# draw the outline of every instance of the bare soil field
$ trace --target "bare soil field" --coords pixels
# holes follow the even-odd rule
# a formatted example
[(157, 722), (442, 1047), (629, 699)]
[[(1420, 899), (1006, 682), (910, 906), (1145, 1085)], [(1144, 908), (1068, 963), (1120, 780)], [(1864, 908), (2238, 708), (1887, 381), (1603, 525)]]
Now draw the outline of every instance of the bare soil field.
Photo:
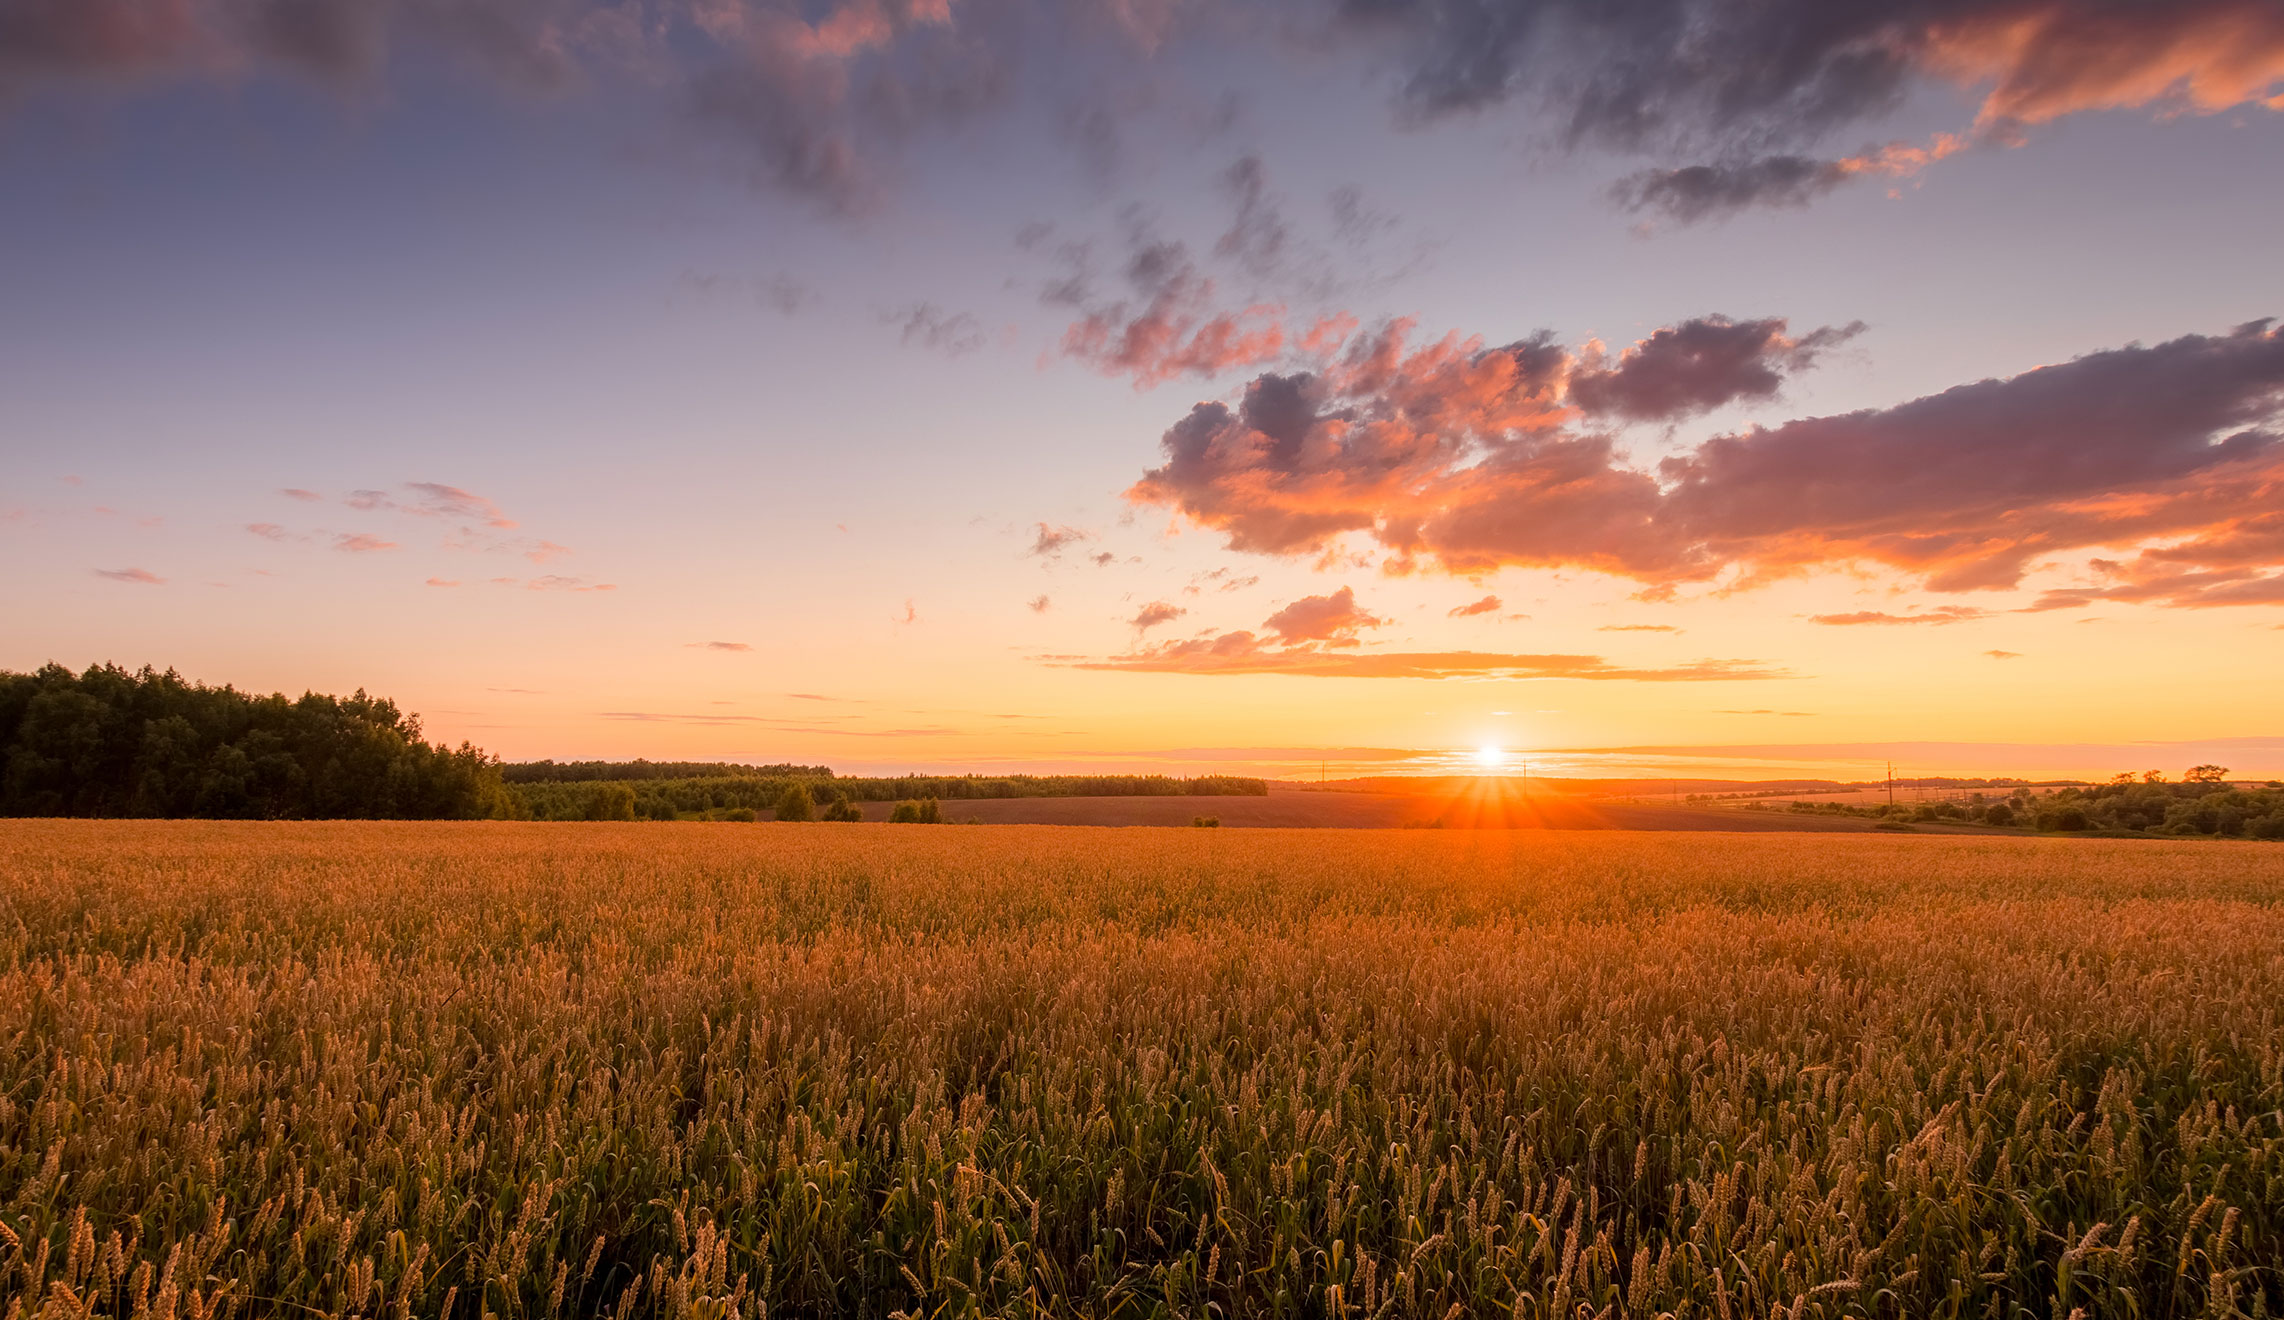
[[(1091, 826), (1189, 826), (1197, 816), (1216, 816), (1223, 827), (1382, 829), (1426, 826), (1441, 818), (1447, 828), (1852, 833), (1870, 832), (1871, 822), (1843, 817), (1820, 817), (1708, 807), (1605, 803), (1546, 794), (1523, 795), (1519, 789), (1491, 790), (1454, 797), (1309, 790), (1273, 785), (1267, 797), (1095, 797), (944, 800), (943, 816), (957, 822)], [(890, 803), (865, 803), (866, 820), (885, 820), (894, 806)]]

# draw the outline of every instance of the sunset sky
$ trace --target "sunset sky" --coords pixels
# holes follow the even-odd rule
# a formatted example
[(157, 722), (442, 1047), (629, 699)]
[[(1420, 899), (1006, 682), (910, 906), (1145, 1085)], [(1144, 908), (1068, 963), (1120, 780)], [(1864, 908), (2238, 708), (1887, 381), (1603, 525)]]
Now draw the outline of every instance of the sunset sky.
[(2284, 335), (2284, 83), (2284, 7), (2271, 0), (1067, 0), (0, 0), (0, 669), (116, 662), (264, 691), (370, 689), (507, 758), (636, 757), (821, 762), (849, 772), (1106, 768), (1300, 775), (1444, 770), (1489, 743), (1545, 774), (1879, 775), (2104, 774), (2218, 761), (2245, 776), (2284, 771)]

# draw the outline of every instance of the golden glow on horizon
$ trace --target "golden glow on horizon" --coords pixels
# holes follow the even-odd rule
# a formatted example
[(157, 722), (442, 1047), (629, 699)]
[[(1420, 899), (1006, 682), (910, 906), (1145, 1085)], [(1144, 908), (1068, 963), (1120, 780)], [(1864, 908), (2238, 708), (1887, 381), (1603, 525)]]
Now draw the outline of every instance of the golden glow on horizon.
[(1486, 769), (1497, 769), (1505, 763), (1506, 755), (1502, 748), (1494, 744), (1486, 744), (1478, 747), (1474, 754), (1474, 760), (1479, 767)]

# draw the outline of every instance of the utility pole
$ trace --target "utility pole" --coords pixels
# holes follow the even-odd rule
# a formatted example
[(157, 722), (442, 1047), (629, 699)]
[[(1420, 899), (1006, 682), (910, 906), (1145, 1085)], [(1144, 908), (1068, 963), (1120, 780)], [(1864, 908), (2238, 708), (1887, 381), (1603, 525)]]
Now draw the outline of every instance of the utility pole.
[(1895, 791), (1894, 768), (1891, 760), (1886, 766), (1886, 776), (1889, 806), (1895, 803)]

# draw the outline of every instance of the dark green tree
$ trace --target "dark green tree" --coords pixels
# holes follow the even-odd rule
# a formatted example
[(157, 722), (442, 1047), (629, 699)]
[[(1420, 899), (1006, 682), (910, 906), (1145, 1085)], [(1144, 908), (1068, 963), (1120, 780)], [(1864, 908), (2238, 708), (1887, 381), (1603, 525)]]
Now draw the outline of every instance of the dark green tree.
[(815, 816), (814, 803), (806, 783), (797, 781), (787, 786), (777, 799), (774, 808), (775, 820), (786, 822), (799, 821), (804, 822), (813, 820)]
[(117, 816), (195, 816), (248, 818), (476, 818), (518, 814), (495, 761), (467, 743), (454, 750), (424, 741), (418, 719), (360, 691), (347, 698), (308, 693), (296, 700), (186, 682), (177, 673), (99, 665), (78, 674), (53, 664), (29, 674), (0, 672), (0, 815)]

